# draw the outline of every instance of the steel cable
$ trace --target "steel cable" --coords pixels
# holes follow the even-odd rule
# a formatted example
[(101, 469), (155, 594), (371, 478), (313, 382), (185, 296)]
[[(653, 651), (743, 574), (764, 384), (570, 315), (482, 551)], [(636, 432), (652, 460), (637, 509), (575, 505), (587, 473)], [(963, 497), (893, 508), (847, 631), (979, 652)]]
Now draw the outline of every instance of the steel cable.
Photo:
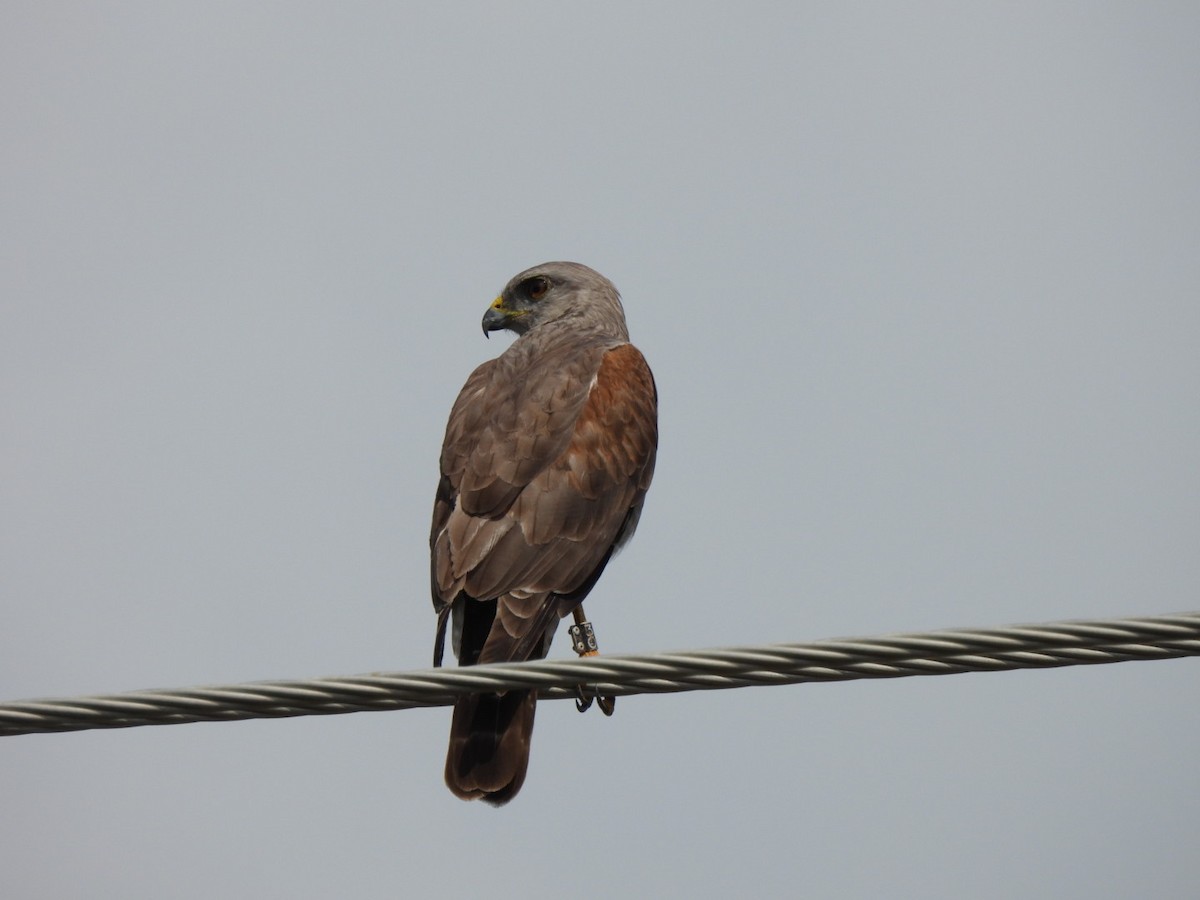
[(754, 686), (1053, 667), (1200, 656), (1200, 611), (1164, 616), (1061, 622), (988, 629), (952, 630), (864, 638), (715, 649), (645, 655), (607, 656), (287, 681), (265, 681), (232, 685), (0, 703), (0, 736), (197, 722), (320, 715), (450, 705), (461, 694), (533, 687), (544, 700), (576, 697), (581, 689), (588, 695), (621, 696)]

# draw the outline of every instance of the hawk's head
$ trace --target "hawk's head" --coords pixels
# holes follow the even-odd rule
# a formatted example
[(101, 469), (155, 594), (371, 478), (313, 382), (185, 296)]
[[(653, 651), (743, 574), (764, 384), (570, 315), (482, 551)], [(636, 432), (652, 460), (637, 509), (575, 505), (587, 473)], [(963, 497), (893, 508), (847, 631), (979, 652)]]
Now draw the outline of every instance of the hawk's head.
[(485, 335), (492, 331), (508, 330), (521, 335), (548, 322), (567, 321), (580, 328), (596, 328), (611, 332), (623, 340), (628, 340), (623, 311), (617, 290), (608, 279), (586, 266), (571, 262), (548, 262), (526, 270), (513, 278), (491, 305), (481, 321)]

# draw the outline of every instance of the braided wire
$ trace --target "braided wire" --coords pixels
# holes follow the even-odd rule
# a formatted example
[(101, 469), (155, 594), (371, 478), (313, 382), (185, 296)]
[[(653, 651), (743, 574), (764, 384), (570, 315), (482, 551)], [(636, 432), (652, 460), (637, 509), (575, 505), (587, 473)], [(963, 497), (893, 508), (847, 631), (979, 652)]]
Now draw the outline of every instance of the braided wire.
[(544, 700), (576, 697), (581, 687), (588, 695), (621, 696), (754, 686), (1053, 667), (1200, 656), (1200, 611), (1165, 616), (1058, 622), (988, 629), (950, 630), (861, 638), (668, 653), (498, 664), (289, 681), (265, 681), (231, 685), (16, 702), (0, 704), (0, 736), (197, 722), (320, 715), (449, 705), (466, 693), (534, 688)]

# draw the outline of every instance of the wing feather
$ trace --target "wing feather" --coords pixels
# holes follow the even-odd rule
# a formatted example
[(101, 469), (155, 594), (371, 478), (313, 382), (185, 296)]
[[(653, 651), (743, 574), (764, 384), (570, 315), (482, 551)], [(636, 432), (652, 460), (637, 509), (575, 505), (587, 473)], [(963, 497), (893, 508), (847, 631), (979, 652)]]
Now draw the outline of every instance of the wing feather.
[[(639, 350), (627, 343), (576, 348), (570, 353), (538, 354), (525, 369), (503, 356), (475, 370), (452, 411), (442, 458), (443, 475), (431, 535), (435, 607), (440, 608), (459, 599), (498, 600), (496, 614), (478, 660), (502, 660), (519, 645), (536, 654), (542, 641), (530, 642), (529, 628), (552, 632), (555, 622), (589, 591), (616, 546), (631, 535), (654, 469), (657, 438), (657, 398), (652, 375)], [(551, 605), (557, 614), (545, 618)], [(557, 597), (571, 597), (566, 606)]]

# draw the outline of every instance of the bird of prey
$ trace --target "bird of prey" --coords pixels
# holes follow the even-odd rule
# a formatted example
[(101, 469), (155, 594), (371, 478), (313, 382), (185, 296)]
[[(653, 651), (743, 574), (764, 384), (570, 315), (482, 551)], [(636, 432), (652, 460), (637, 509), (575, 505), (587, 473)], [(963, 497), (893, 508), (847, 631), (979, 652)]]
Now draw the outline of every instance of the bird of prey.
[[(451, 410), (444, 440), (430, 538), (433, 607), (439, 616), (433, 663), (440, 666), (449, 619), (453, 650), (462, 666), (545, 658), (560, 619), (571, 613), (585, 627), (581, 606), (613, 555), (634, 532), (654, 470), (657, 440), (657, 392), (645, 358), (630, 342), (619, 294), (609, 280), (583, 264), (551, 261), (517, 274), (483, 316), (483, 331), (510, 330), (519, 336), (500, 356), (480, 365), (468, 378)], [(516, 795), (525, 780), (536, 704), (535, 690), (466, 695), (455, 703), (445, 773), (446, 785), (458, 796), (502, 806)], [(576, 651), (590, 656), (596, 645), (576, 639)]]

